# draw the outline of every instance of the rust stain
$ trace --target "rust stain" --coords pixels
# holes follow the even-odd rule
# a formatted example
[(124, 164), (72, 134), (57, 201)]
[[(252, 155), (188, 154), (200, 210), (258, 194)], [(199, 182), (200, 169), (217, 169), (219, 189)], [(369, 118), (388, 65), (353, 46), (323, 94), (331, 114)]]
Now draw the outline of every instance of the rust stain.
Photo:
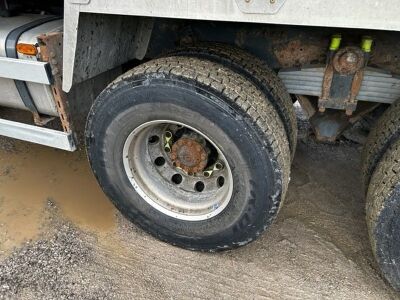
[(183, 170), (187, 173), (195, 173), (200, 172), (206, 167), (207, 163), (208, 156), (206, 151), (200, 143), (193, 139), (189, 138), (182, 138), (172, 145), (171, 159), (175, 165)]
[(285, 44), (278, 46), (274, 49), (274, 53), (278, 61), (282, 67), (288, 67), (299, 66), (311, 63), (311, 62), (316, 60), (320, 60), (321, 56), (321, 51), (322, 49), (320, 45), (306, 44), (299, 40), (292, 40)]
[(68, 102), (66, 93), (63, 92), (62, 87), (63, 58), (63, 32), (56, 32), (52, 33), (38, 37), (39, 40), (41, 61), (45, 61), (50, 63), (51, 69), (54, 81), (51, 86), (54, 98), (59, 115), (62, 126), (65, 132), (72, 132), (72, 125), (71, 125), (68, 107)]

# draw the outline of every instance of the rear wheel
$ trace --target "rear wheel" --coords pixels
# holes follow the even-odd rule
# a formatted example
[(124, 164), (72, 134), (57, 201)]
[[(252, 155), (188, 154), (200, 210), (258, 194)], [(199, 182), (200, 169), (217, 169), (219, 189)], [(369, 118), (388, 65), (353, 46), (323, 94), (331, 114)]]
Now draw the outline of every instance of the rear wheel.
[(367, 195), (367, 202), (366, 211), (368, 228), (373, 251), (376, 259), (384, 276), (395, 289), (400, 290), (400, 188), (400, 138), (390, 146), (378, 164), (374, 173), (371, 179)]
[(289, 177), (290, 153), (284, 128), (274, 107), (264, 100), (264, 95), (251, 82), (221, 65), (196, 58), (172, 57), (155, 60), (142, 65), (123, 75), (102, 92), (95, 102), (89, 115), (86, 134), (87, 150), (92, 168), (103, 190), (125, 216), (158, 238), (182, 247), (198, 250), (219, 250), (237, 247), (252, 241), (264, 231), (276, 216), (286, 192)]

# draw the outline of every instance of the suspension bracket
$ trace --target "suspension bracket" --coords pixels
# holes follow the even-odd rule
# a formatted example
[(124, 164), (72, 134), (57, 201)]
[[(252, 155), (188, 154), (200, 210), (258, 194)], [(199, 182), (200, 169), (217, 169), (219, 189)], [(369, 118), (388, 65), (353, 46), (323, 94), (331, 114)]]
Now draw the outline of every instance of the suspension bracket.
[(361, 88), (364, 74), (364, 70), (368, 62), (372, 44), (372, 39), (369, 37), (363, 37), (360, 47), (351, 46), (339, 49), (341, 38), (338, 34), (332, 37), (323, 79), (322, 88), (322, 92), (318, 102), (319, 111), (324, 112), (326, 108), (341, 110), (345, 110), (347, 115), (351, 116), (357, 107), (357, 96)]

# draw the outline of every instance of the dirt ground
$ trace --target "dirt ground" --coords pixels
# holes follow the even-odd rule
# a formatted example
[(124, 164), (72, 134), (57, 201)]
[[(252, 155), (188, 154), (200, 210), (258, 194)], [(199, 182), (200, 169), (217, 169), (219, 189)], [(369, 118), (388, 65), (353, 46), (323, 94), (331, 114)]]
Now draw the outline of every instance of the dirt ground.
[(293, 164), (290, 187), (285, 204), (275, 224), (256, 242), (234, 251), (207, 254), (182, 250), (154, 239), (124, 219), (113, 207), (102, 193), (92, 175), (83, 152), (68, 153), (41, 146), (0, 138), (0, 299), (162, 299), (166, 298), (183, 299), (195, 298), (210, 299), (400, 299), (380, 277), (371, 252), (364, 217), (364, 202), (360, 178), (360, 145), (344, 141), (336, 145), (317, 144), (309, 138), (306, 129), (300, 137), (297, 153)]

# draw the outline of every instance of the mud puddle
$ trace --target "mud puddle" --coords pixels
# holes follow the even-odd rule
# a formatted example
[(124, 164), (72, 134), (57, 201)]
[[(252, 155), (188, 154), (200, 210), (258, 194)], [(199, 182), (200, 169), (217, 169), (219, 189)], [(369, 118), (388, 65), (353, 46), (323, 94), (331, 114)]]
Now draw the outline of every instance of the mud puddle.
[(90, 170), (85, 156), (83, 152), (70, 153), (36, 145), (19, 142), (15, 142), (11, 148), (0, 149), (0, 252), (9, 252), (12, 248), (20, 245), (25, 241), (36, 238), (42, 229), (43, 213), (46, 202), (50, 200), (57, 204), (62, 211), (65, 218), (83, 229), (100, 233), (112, 230), (114, 226), (114, 217), (115, 211), (112, 205), (102, 192)]

